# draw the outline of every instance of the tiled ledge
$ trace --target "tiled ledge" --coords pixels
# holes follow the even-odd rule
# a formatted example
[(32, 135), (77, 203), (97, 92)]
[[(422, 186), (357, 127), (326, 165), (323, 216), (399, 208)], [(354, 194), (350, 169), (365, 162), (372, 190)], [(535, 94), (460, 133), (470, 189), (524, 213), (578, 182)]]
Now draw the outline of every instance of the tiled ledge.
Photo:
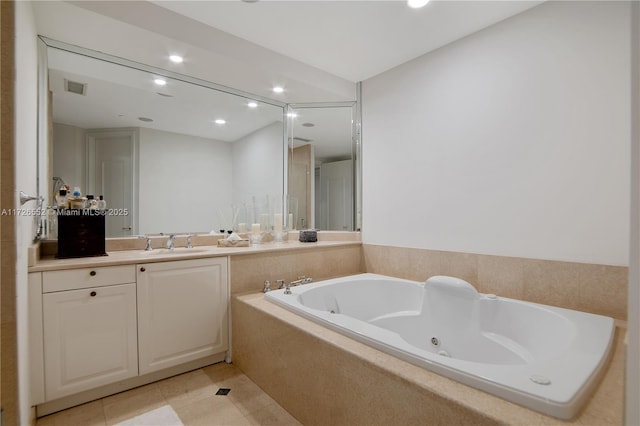
[[(344, 240), (331, 240), (332, 235), (325, 235), (319, 232), (319, 241), (315, 243), (300, 243), (291, 236), (289, 241), (278, 243), (270, 242), (248, 247), (230, 248), (217, 247), (216, 243), (207, 246), (202, 243), (211, 243), (206, 236), (193, 237), (194, 249), (184, 249), (184, 241), (177, 239), (175, 253), (163, 254), (157, 251), (144, 252), (145, 242), (136, 238), (131, 238), (126, 241), (121, 240), (110, 244), (121, 244), (120, 248), (134, 246), (134, 249), (119, 249), (111, 250), (107, 248), (108, 256), (64, 259), (57, 259), (52, 255), (46, 255), (36, 260), (29, 268), (29, 272), (38, 272), (42, 271), (131, 264), (204, 258), (222, 256), (234, 256), (252, 255), (268, 253), (278, 253), (290, 251), (302, 251), (334, 247), (354, 246), (358, 247), (362, 244), (359, 240), (359, 233), (354, 233), (354, 237), (341, 236)], [(161, 248), (167, 237), (160, 237), (158, 246), (155, 248)]]

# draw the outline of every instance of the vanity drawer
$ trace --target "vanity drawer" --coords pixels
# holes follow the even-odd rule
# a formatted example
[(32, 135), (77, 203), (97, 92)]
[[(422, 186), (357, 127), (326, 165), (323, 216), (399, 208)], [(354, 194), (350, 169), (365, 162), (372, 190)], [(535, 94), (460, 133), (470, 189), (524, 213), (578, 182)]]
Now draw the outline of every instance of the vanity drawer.
[(89, 268), (75, 269), (43, 272), (43, 293), (104, 286), (128, 283), (134, 283), (136, 279), (136, 272), (135, 265), (124, 265), (120, 266), (116, 266)]

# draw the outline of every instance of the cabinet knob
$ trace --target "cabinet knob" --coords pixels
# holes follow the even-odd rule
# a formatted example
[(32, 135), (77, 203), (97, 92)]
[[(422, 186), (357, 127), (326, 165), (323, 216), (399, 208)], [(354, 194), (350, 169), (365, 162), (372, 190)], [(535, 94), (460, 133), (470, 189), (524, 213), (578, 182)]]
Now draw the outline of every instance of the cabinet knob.
[(145, 272), (146, 270), (146, 268), (145, 267), (141, 267), (140, 270), (141, 272)]
[(97, 294), (97, 292), (96, 291), (92, 291), (90, 294), (91, 297), (95, 297)]
[(90, 272), (90, 276), (96, 276), (97, 272), (93, 270), (91, 271)]

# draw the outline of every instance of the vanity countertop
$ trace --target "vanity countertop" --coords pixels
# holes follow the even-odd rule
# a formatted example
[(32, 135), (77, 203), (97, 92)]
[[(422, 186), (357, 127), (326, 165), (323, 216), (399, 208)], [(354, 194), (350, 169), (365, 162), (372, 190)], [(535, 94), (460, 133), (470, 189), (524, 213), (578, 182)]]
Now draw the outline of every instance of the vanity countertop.
[(191, 249), (180, 247), (171, 252), (166, 249), (155, 249), (149, 252), (140, 249), (132, 250), (110, 251), (107, 256), (61, 259), (57, 259), (51, 255), (37, 260), (34, 265), (29, 267), (28, 272), (38, 272), (69, 269), (158, 262), (226, 256), (234, 256), (255, 254), (278, 251), (303, 250), (342, 246), (361, 245), (361, 241), (320, 241), (313, 243), (301, 243), (297, 241), (288, 241), (279, 243), (274, 242), (236, 248), (212, 246), (197, 246)]

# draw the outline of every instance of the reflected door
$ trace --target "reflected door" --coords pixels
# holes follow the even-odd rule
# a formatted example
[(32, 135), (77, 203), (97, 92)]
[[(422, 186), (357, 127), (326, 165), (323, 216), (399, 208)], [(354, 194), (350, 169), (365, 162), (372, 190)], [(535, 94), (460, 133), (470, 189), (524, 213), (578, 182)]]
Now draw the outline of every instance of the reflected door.
[(321, 207), (320, 228), (327, 230), (343, 230), (347, 231), (353, 229), (353, 162), (350, 160), (345, 160), (320, 164), (320, 199)]
[(89, 189), (97, 197), (102, 194), (106, 200), (109, 213), (106, 218), (106, 236), (111, 237), (123, 237), (134, 234), (132, 213), (133, 199), (133, 157), (135, 138), (135, 129), (127, 131), (88, 132), (89, 172)]

